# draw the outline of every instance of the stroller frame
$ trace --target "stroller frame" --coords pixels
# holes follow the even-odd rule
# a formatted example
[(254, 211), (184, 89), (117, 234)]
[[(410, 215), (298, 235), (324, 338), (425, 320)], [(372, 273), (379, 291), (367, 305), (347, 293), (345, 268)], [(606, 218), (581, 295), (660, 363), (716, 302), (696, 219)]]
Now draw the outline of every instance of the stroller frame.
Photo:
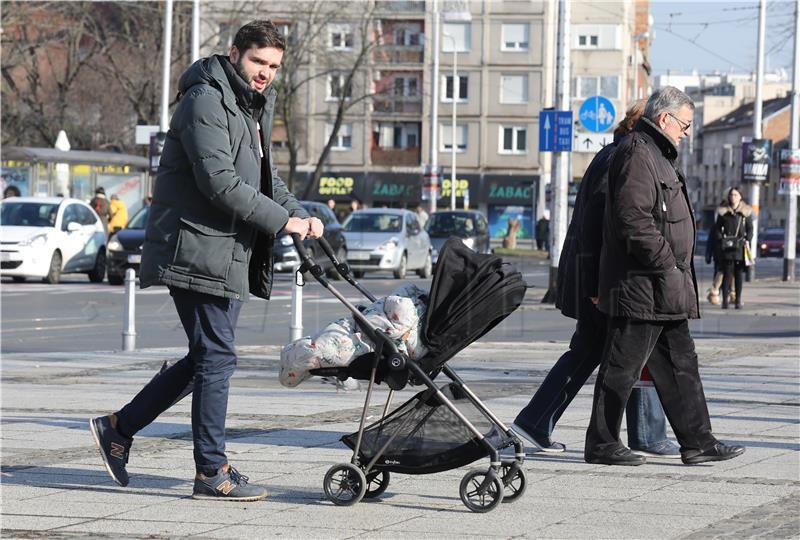
[[(520, 498), (525, 491), (527, 484), (525, 472), (521, 467), (525, 457), (523, 444), (517, 434), (508, 427), (471, 391), (463, 380), (445, 363), (440, 371), (451, 380), (478, 411), (507, 438), (496, 448), (456, 406), (415, 360), (399, 352), (394, 344), (381, 332), (376, 331), (357, 307), (345, 298), (326, 278), (323, 270), (308, 254), (298, 235), (291, 235), (301, 263), (297, 271), (303, 274), (309, 274), (340, 301), (352, 314), (358, 326), (375, 345), (364, 405), (361, 414), (351, 462), (334, 465), (325, 475), (324, 488), (327, 496), (335, 505), (346, 506), (355, 504), (363, 498), (375, 498), (384, 492), (389, 482), (389, 472), (375, 466), (401, 430), (393, 433), (367, 464), (361, 463), (360, 454), (370, 402), (380, 366), (389, 369), (385, 379), (390, 390), (381, 418), (385, 419), (395, 391), (403, 388), (411, 375), (435, 394), (437, 400), (460, 420), (484, 449), (490, 460), (489, 469), (472, 469), (463, 478), (460, 487), (461, 500), (472, 512), (489, 512), (501, 502), (511, 502)], [(317, 242), (332, 263), (338, 274), (371, 302), (376, 301), (376, 297), (355, 280), (347, 264), (338, 260), (328, 242), (323, 238), (318, 238)], [(311, 369), (310, 374), (317, 376), (334, 376), (342, 380), (351, 376), (350, 366)], [(501, 460), (500, 450), (514, 444), (514, 460)], [(402, 429), (413, 417), (409, 414), (400, 425)], [(402, 375), (393, 379), (393, 374)]]

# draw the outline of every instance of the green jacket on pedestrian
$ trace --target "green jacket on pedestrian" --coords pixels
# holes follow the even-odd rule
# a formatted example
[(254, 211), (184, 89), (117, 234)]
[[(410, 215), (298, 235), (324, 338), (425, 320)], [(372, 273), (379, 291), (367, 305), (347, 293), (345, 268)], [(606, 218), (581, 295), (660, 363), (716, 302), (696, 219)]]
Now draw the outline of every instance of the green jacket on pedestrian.
[(140, 274), (142, 288), (160, 284), (227, 298), (246, 300), (249, 292), (264, 299), (269, 297), (272, 284), (272, 247), (275, 235), (284, 227), (290, 217), (308, 218), (307, 214), (279, 177), (271, 155), (270, 140), (276, 92), (270, 87), (265, 96), (255, 91), (238, 74), (227, 56), (216, 55), (198, 61), (188, 68), (179, 81), (179, 101), (171, 120), (159, 166), (144, 242)]

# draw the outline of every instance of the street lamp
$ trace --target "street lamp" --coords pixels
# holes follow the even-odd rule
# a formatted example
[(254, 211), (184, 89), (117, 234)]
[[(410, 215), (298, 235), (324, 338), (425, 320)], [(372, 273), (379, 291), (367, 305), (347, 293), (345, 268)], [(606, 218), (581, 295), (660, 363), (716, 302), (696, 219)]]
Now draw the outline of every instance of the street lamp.
[(457, 50), (455, 38), (451, 35), (443, 32), (441, 37), (448, 38), (452, 43), (452, 51), (453, 55), (452, 66), (452, 103), (451, 126), (451, 175), (450, 198), (450, 210), (456, 210), (456, 133), (457, 111), (457, 99), (456, 95), (457, 81)]

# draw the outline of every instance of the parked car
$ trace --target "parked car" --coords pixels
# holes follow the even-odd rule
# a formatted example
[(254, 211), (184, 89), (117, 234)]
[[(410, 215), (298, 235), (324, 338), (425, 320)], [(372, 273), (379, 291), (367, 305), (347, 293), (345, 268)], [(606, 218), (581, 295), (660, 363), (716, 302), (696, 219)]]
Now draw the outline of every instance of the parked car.
[(62, 273), (86, 273), (92, 282), (103, 282), (106, 270), (105, 232), (101, 220), (90, 206), (81, 200), (61, 197), (14, 197), (0, 202), (0, 234), (2, 241), (0, 252), (0, 275), (12, 277), (14, 281), (21, 282), (30, 277), (40, 278), (49, 283), (59, 283)]
[[(768, 228), (760, 233), (758, 239), (758, 247), (759, 257), (783, 257), (785, 244), (785, 230), (782, 228)], [(796, 239), (796, 253), (800, 253), (800, 235)]]
[[(348, 255), (346, 241), (341, 226), (332, 210), (324, 204), (311, 201), (299, 201), (308, 214), (321, 220), (325, 228), (323, 236), (329, 243), (340, 262), (346, 262)], [(294, 271), (300, 264), (299, 256), (294, 246), (291, 236), (285, 233), (279, 233), (276, 238), (275, 245), (273, 251), (275, 272), (287, 272)], [(304, 246), (309, 255), (327, 272), (328, 277), (335, 279), (339, 277), (330, 260), (318, 247), (317, 243), (309, 238), (305, 239)]]
[(141, 259), (142, 249), (145, 236), (145, 230), (150, 207), (145, 205), (129, 221), (126, 227), (118, 231), (110, 237), (107, 246), (107, 273), (109, 285), (123, 285), (126, 269), (133, 268), (138, 275)]
[(425, 278), (430, 277), (432, 270), (432, 247), (428, 235), (420, 225), (416, 214), (408, 210), (379, 208), (354, 211), (343, 224), (344, 233), (348, 247), (348, 262), (356, 277), (362, 277), (365, 272), (384, 271), (392, 271), (396, 279), (404, 279), (408, 270), (416, 270), (419, 276)]
[(430, 216), (425, 226), (426, 231), (430, 238), (433, 249), (432, 256), (433, 265), (437, 263), (438, 253), (445, 241), (452, 236), (460, 238), (465, 245), (479, 253), (491, 253), (490, 239), (488, 225), (485, 217), (478, 211), (458, 210), (454, 211), (437, 211)]

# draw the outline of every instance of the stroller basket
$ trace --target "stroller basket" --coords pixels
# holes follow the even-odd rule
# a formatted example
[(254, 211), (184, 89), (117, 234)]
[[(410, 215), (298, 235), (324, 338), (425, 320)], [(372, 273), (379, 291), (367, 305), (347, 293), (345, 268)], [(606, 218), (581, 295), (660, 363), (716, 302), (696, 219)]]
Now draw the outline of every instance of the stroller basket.
[[(360, 452), (361, 463), (369, 462), (391, 438), (389, 445), (375, 464), (375, 469), (407, 474), (425, 474), (445, 471), (464, 466), (486, 456), (486, 448), (457, 416), (439, 400), (433, 390), (428, 389), (418, 393), (389, 415), (364, 429)], [(442, 388), (442, 392), (484, 435), (495, 448), (499, 449), (513, 445), (513, 439), (503, 435), (467, 398), (457, 385), (450, 383)], [(341, 438), (350, 449), (355, 449), (358, 432)]]

